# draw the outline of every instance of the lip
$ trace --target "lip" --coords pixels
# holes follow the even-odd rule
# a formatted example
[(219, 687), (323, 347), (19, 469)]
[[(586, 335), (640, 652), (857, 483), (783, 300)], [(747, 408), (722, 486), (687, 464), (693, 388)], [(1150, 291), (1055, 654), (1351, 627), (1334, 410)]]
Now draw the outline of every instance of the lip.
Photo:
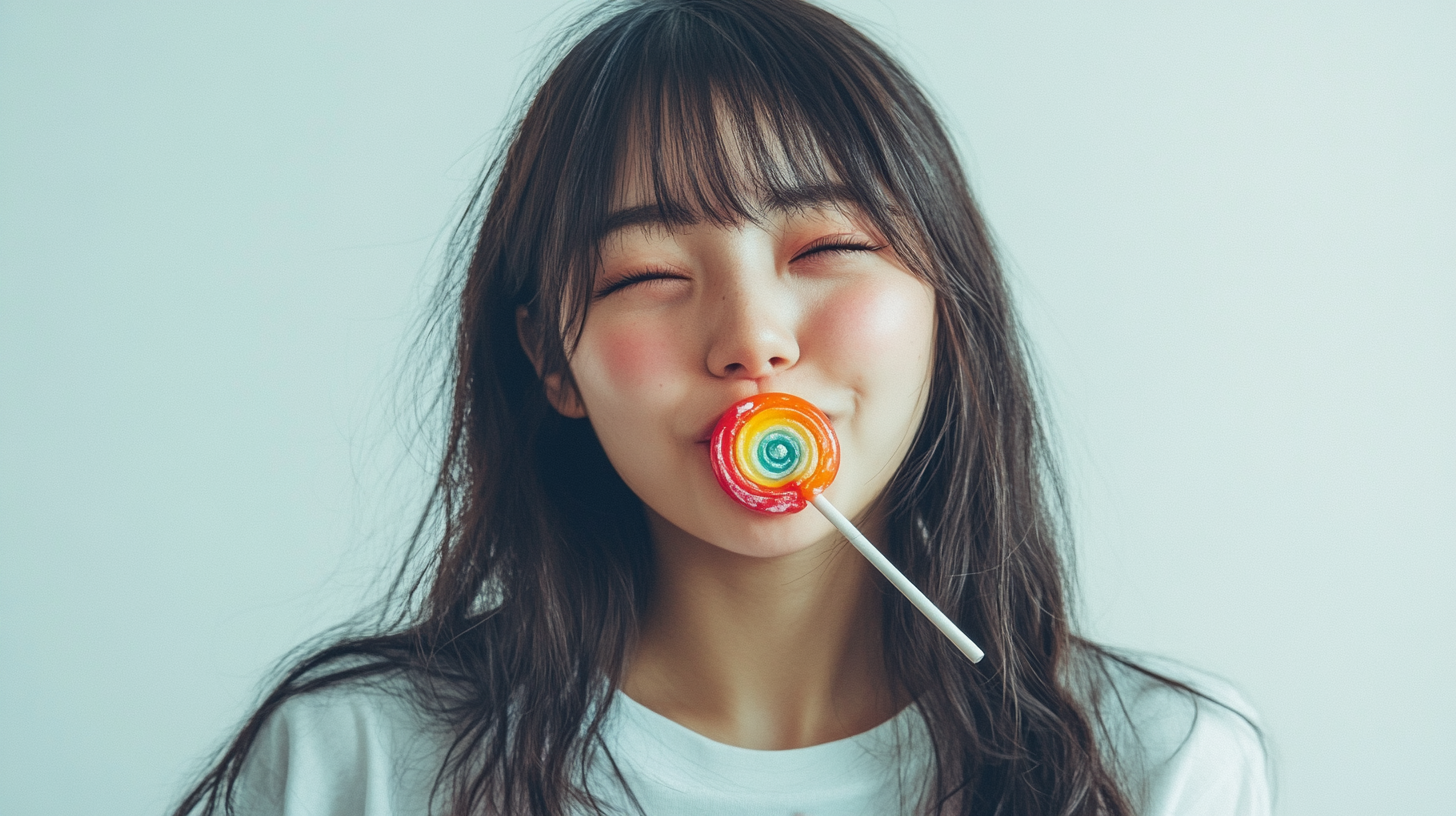
[[(725, 412), (739, 400), (727, 404), (704, 425), (696, 436), (694, 444), (703, 445), (708, 445), (711, 441), (713, 433)], [(825, 415), (828, 419), (832, 428), (836, 423), (836, 414), (825, 411)]]
[(734, 404), (740, 400), (735, 400), (732, 402), (725, 404), (723, 408), (713, 415), (706, 423), (701, 426), (699, 431), (695, 438), (695, 444), (705, 445), (710, 443), (713, 433), (725, 412)]
[(721, 413), (702, 429), (695, 440), (695, 444), (706, 445), (710, 443), (713, 432), (721, 418)]

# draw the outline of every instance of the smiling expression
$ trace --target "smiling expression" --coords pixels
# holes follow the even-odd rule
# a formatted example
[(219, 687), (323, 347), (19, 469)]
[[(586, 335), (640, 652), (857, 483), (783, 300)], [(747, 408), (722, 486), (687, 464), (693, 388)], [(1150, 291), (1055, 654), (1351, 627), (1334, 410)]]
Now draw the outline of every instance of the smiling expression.
[(793, 206), (762, 206), (754, 220), (724, 225), (706, 220), (662, 223), (657, 210), (625, 192), (602, 245), (592, 299), (568, 363), (576, 393), (558, 391), (554, 402), (564, 414), (587, 417), (616, 471), (656, 516), (690, 536), (742, 555), (771, 556), (793, 553), (830, 537), (833, 528), (816, 513), (766, 517), (737, 504), (719, 487), (709, 465), (708, 439), (723, 410), (742, 397), (779, 390), (808, 399), (828, 415), (842, 445), (842, 467), (826, 496), (851, 518), (863, 511), (881, 493), (908, 451), (923, 412), (933, 358), (935, 299), (931, 287), (911, 272), (857, 210), (826, 187), (797, 190)]

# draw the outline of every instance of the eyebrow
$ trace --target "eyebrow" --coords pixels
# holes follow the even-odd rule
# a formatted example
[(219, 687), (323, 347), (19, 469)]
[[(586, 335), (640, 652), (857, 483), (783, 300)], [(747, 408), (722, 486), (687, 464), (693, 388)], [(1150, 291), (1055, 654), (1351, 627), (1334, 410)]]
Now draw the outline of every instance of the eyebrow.
[[(703, 216), (686, 208), (648, 204), (617, 210), (606, 217), (598, 234), (601, 241), (622, 230), (639, 227), (657, 227), (667, 229), (696, 226), (704, 220)], [(829, 205), (857, 204), (858, 199), (845, 184), (828, 183), (797, 186), (770, 191), (761, 204), (764, 212), (780, 212), (807, 209)]]

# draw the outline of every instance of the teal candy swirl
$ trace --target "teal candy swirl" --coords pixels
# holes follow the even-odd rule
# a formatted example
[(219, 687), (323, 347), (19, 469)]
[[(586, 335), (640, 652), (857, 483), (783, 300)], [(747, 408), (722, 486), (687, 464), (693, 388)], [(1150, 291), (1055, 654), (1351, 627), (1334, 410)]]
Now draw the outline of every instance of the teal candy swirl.
[(762, 434), (755, 451), (755, 459), (764, 474), (773, 478), (780, 478), (792, 472), (799, 464), (803, 455), (803, 442), (797, 434), (780, 430), (773, 430)]

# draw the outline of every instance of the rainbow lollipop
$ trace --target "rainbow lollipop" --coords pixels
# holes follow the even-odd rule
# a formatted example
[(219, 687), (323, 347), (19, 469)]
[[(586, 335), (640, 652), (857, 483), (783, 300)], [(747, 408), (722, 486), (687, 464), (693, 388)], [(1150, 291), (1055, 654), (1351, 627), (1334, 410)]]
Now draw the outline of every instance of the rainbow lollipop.
[(840, 455), (837, 437), (825, 414), (803, 398), (783, 393), (766, 393), (743, 399), (729, 407), (716, 425), (710, 441), (711, 466), (720, 485), (733, 499), (753, 510), (773, 514), (798, 512), (811, 503), (893, 584), (974, 663), (985, 657), (981, 649), (908, 579), (821, 494), (837, 475)]
[(839, 464), (838, 440), (826, 416), (808, 401), (786, 393), (767, 393), (741, 400), (726, 411), (715, 428), (710, 445), (714, 473), (723, 489), (745, 506), (766, 513), (799, 512), (834, 480)]

